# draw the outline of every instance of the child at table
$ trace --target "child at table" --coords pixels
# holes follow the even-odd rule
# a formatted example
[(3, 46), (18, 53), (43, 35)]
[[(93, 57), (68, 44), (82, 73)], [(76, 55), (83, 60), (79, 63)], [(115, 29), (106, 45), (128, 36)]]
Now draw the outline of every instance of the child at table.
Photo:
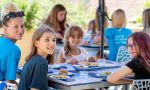
[(110, 83), (115, 83), (115, 82), (120, 80), (122, 78), (132, 73), (135, 73), (134, 79), (150, 79), (150, 36), (147, 34), (143, 32), (136, 32), (134, 33), (130, 36), (129, 37), (127, 41), (127, 48), (133, 59), (124, 66), (124, 67), (108, 76), (107, 81), (112, 82)]
[(82, 29), (78, 26), (71, 26), (65, 31), (64, 40), (64, 46), (60, 51), (58, 55), (58, 62), (61, 63), (65, 63), (76, 64), (81, 61), (86, 61), (86, 54), (85, 50), (79, 47), (81, 43), (83, 37), (83, 33)]
[(26, 57), (26, 62), (23, 68), (21, 73), (21, 77), (19, 85), (19, 89), (17, 90), (48, 90), (48, 77), (47, 79), (48, 64), (50, 64), (54, 62), (52, 58), (53, 58), (53, 54), (56, 44), (56, 38), (55, 34), (51, 29), (51, 28), (44, 26), (43, 27), (41, 26), (35, 31), (32, 37), (31, 51), (27, 58)]
[(55, 4), (48, 16), (44, 22), (44, 24), (48, 25), (49, 26), (53, 29), (56, 34), (57, 42), (60, 43), (61, 43), (64, 36), (64, 33), (66, 29), (67, 29), (69, 25), (66, 23), (67, 15), (67, 11), (64, 5), (60, 4), (56, 4), (56, 6)]

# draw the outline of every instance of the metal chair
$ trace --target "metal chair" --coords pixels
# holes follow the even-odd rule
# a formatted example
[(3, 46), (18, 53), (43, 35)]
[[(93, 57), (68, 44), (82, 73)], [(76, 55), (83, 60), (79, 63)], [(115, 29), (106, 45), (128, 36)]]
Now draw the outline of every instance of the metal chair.
[(125, 46), (120, 46), (118, 50), (117, 56), (116, 60), (118, 63), (125, 64), (131, 60), (131, 56), (128, 52)]
[(133, 80), (132, 87), (131, 86), (132, 90), (150, 90), (150, 79), (141, 79), (137, 80)]
[(4, 90), (18, 90), (18, 86), (15, 84), (10, 83), (6, 83), (6, 89)]

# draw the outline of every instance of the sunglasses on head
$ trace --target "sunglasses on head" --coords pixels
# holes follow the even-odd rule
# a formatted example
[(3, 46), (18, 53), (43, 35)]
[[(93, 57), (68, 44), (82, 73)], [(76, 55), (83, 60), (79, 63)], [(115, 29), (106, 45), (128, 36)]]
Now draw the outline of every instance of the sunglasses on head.
[(4, 16), (3, 23), (4, 24), (11, 18), (21, 17), (25, 16), (24, 12), (22, 11), (18, 12), (11, 12)]
[(9, 20), (11, 18), (21, 17), (25, 16), (24, 12), (22, 11), (18, 12), (11, 12), (8, 14), (4, 16), (5, 21), (6, 20)]

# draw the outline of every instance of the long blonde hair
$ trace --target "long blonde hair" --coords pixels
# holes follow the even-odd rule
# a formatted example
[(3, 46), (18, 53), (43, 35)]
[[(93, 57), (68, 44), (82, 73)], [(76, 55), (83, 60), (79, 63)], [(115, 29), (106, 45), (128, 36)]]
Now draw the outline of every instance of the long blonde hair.
[(120, 9), (119, 9), (115, 11), (114, 11), (112, 15), (112, 26), (115, 27), (119, 28), (127, 26), (126, 25), (127, 21), (126, 20), (126, 16), (124, 10)]
[[(32, 56), (36, 55), (37, 51), (37, 47), (35, 46), (35, 42), (40, 39), (45, 32), (49, 32), (55, 35), (55, 34), (53, 30), (49, 27), (45, 25), (43, 26), (41, 26), (34, 31), (36, 32), (33, 33), (31, 45), (31, 52), (30, 53), (25, 60), (26, 60), (27, 63), (32, 57)], [(46, 59), (48, 62), (48, 64), (53, 64), (54, 62), (53, 55), (48, 55), (46, 58)], [(57, 36), (55, 36), (55, 37), (56, 37)]]
[(64, 46), (65, 54), (66, 56), (70, 56), (71, 54), (71, 50), (68, 39), (69, 39), (70, 36), (71, 38), (74, 32), (78, 32), (78, 36), (82, 38), (81, 39), (83, 38), (83, 34), (84, 34), (83, 30), (78, 26), (71, 26), (65, 31), (64, 40)]

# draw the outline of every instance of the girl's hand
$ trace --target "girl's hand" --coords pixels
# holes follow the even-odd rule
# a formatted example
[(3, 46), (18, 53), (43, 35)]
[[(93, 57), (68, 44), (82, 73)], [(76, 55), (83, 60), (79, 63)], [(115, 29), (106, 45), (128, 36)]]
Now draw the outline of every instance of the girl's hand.
[(72, 64), (78, 64), (78, 60), (73, 58), (69, 58), (68, 60), (67, 58), (67, 63)]
[(82, 41), (82, 45), (88, 45), (90, 43), (87, 41)]
[(88, 60), (90, 62), (96, 62), (96, 58), (94, 57), (89, 57)]
[(94, 42), (93, 40), (94, 44), (99, 44), (101, 40), (101, 36), (99, 35), (94, 37)]
[(56, 38), (61, 39), (63, 39), (63, 37), (60, 33), (56, 33)]

